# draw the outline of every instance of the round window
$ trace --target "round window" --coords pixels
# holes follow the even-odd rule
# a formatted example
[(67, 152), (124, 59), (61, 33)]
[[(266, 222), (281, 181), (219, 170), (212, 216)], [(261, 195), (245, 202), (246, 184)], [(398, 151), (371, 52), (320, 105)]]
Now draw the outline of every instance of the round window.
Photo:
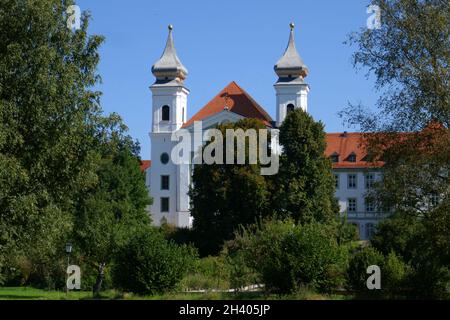
[(162, 153), (160, 159), (162, 164), (167, 164), (169, 161), (169, 155), (166, 153)]

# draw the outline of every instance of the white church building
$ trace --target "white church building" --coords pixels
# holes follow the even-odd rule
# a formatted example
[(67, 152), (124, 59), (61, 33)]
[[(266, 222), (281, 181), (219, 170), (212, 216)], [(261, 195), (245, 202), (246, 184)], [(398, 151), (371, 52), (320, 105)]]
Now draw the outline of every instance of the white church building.
[[(294, 25), (292, 24), (287, 48), (274, 68), (278, 79), (274, 86), (276, 97), (276, 121), (259, 104), (234, 81), (229, 84), (191, 118), (187, 120), (188, 96), (190, 92), (184, 84), (188, 72), (176, 54), (172, 33), (172, 26), (169, 26), (169, 33), (165, 49), (161, 57), (151, 68), (156, 80), (150, 88), (152, 93), (152, 125), (150, 134), (151, 142), (151, 160), (142, 161), (141, 169), (146, 173), (146, 184), (153, 199), (153, 203), (149, 208), (154, 224), (159, 225), (163, 220), (178, 227), (189, 227), (193, 224), (189, 209), (190, 203), (188, 194), (193, 164), (174, 164), (170, 157), (172, 149), (177, 142), (170, 141), (173, 133), (181, 129), (186, 129), (194, 133), (194, 122), (202, 120), (202, 129), (205, 130), (225, 122), (235, 122), (244, 118), (255, 118), (261, 120), (269, 129), (279, 127), (289, 111), (298, 108), (307, 111), (309, 86), (305, 81), (309, 71), (295, 48)], [(365, 150), (360, 144), (361, 133), (328, 133), (326, 155), (331, 158), (336, 182), (336, 197), (339, 202), (342, 215), (347, 215), (348, 221), (358, 225), (360, 239), (369, 239), (377, 223), (387, 215), (378, 212), (376, 207), (365, 198), (366, 192), (380, 176), (382, 163), (375, 164), (367, 162)]]

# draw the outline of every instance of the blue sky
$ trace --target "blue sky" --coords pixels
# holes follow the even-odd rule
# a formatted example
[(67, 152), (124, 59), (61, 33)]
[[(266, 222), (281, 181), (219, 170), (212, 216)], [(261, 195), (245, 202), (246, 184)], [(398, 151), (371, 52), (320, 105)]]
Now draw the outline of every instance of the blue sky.
[(357, 72), (351, 64), (351, 55), (354, 49), (343, 43), (349, 33), (366, 26), (368, 0), (281, 0), (273, 1), (229, 0), (223, 1), (201, 0), (178, 0), (164, 1), (142, 0), (77, 0), (81, 10), (88, 10), (93, 14), (89, 33), (105, 35), (106, 40), (101, 49), (101, 61), (98, 70), (104, 82), (97, 87), (103, 92), (102, 106), (106, 113), (115, 112), (120, 114), (129, 128), (131, 135), (141, 143), (141, 158), (149, 159), (150, 155), (151, 95), (149, 87), (154, 81), (150, 66), (161, 56), (165, 45), (168, 24), (174, 24), (174, 38), (178, 56), (190, 72), (185, 84), (191, 91), (188, 101), (188, 118), (202, 107), (233, 79), (242, 87), (275, 118), (275, 92), (273, 86), (277, 78), (272, 68), (283, 53), (288, 42), (290, 21), (295, 22), (296, 47), (311, 72), (306, 79), (311, 88), (308, 103), (308, 110), (316, 120), (322, 120), (328, 133), (346, 130), (337, 114), (348, 102), (361, 103), (371, 108), (378, 97), (373, 87), (373, 79), (366, 79), (364, 70)]

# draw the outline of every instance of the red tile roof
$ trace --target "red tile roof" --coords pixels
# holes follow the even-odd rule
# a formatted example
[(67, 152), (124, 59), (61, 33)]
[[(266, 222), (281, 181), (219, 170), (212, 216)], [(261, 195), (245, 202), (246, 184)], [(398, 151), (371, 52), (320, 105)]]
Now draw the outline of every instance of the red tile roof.
[(140, 163), (140, 168), (143, 173), (146, 169), (147, 169), (151, 167), (151, 160), (141, 160)]
[(218, 113), (222, 112), (226, 106), (230, 112), (233, 112), (247, 118), (254, 118), (262, 120), (265, 125), (270, 126), (272, 119), (268, 113), (246, 92), (234, 81), (229, 84), (215, 97), (182, 126), (184, 128), (189, 126), (195, 122), (193, 121), (199, 121)]
[[(382, 161), (370, 162), (366, 159), (367, 153), (362, 143), (362, 133), (330, 133), (326, 134), (327, 146), (325, 153), (329, 158), (333, 155), (338, 155), (340, 161), (332, 163), (333, 169), (344, 168), (377, 168), (381, 167), (385, 164)], [(356, 157), (356, 162), (350, 162), (348, 158), (353, 152)]]

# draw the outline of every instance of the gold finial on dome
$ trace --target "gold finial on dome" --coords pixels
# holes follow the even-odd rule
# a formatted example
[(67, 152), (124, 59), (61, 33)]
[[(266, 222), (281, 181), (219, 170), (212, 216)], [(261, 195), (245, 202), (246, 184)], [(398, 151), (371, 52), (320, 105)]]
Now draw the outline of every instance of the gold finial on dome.
[(173, 25), (171, 24), (169, 24), (168, 27), (169, 30), (173, 30)]

